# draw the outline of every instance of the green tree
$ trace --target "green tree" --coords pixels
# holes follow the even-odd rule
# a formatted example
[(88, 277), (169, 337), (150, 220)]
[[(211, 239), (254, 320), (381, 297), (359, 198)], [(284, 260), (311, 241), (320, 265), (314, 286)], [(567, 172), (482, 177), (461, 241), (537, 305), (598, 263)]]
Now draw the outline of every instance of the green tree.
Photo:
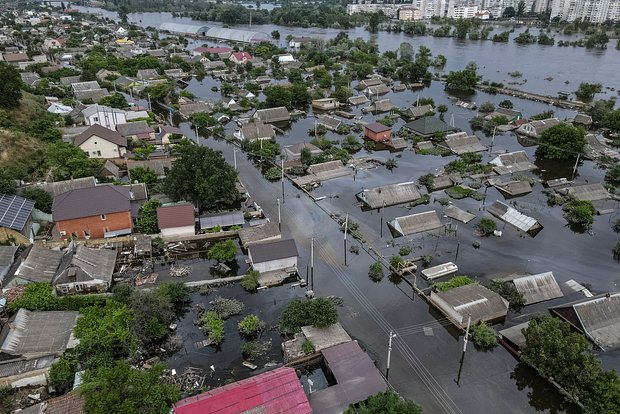
[(578, 89), (575, 93), (578, 98), (584, 100), (588, 101), (592, 99), (596, 93), (600, 93), (602, 89), (602, 84), (598, 83), (593, 83), (581, 82)]
[(522, 0), (518, 2), (516, 13), (517, 18), (518, 17), (520, 17), (524, 15), (526, 10), (526, 5), (524, 1)]
[(347, 414), (422, 414), (422, 409), (416, 403), (401, 398), (399, 395), (392, 391), (384, 391), (370, 397), (365, 401), (358, 404), (351, 404), (344, 413)]
[(16, 184), (14, 179), (10, 176), (9, 176), (8, 172), (0, 170), (0, 194), (15, 194), (16, 188)]
[(256, 291), (259, 286), (260, 271), (253, 270), (249, 270), (246, 274), (241, 282), (242, 287), (246, 290), (251, 292)]
[(218, 124), (217, 120), (212, 116), (205, 112), (198, 112), (190, 115), (190, 120), (192, 124), (200, 128), (214, 126)]
[(544, 131), (539, 140), (539, 145), (536, 151), (536, 156), (549, 159), (574, 159), (577, 155), (582, 153), (587, 142), (585, 136), (583, 129), (577, 128), (567, 124), (558, 124)]
[(476, 346), (485, 349), (489, 349), (495, 347), (498, 343), (496, 334), (494, 330), (484, 323), (480, 323), (472, 327), (471, 332), (472, 340)]
[(52, 175), (55, 180), (66, 180), (72, 178), (78, 178), (92, 175), (95, 163), (79, 148), (69, 143), (60, 141), (48, 145), (47, 150), (47, 159)]
[(215, 207), (219, 204), (230, 205), (238, 199), (238, 192), (236, 187), (237, 173), (224, 159), (221, 152), (205, 147), (198, 147), (188, 142), (182, 142), (174, 147), (174, 151), (177, 157), (168, 173), (163, 185), (163, 191), (175, 200), (191, 200), (201, 210)]
[(146, 87), (144, 91), (144, 95), (149, 96), (151, 100), (160, 101), (164, 101), (170, 94), (174, 88), (173, 84), (169, 83), (160, 83), (155, 85)]
[(472, 92), (477, 84), (479, 79), (478, 75), (475, 71), (468, 69), (460, 71), (451, 71), (446, 79), (445, 88), (447, 90), (455, 91), (460, 92)]
[(265, 328), (265, 324), (257, 315), (251, 314), (253, 315), (248, 315), (238, 322), (238, 328), (240, 332), (244, 335), (252, 335), (257, 333), (261, 331)]
[(381, 22), (383, 13), (372, 13), (370, 16), (368, 24), (368, 29), (371, 33), (375, 33), (378, 31), (378, 27)]
[(157, 208), (161, 206), (161, 203), (156, 199), (151, 199), (146, 202), (140, 207), (139, 211), (138, 228), (141, 233), (148, 234), (155, 234), (159, 232), (158, 224), (157, 219)]
[(148, 167), (137, 167), (130, 170), (131, 181), (136, 181), (150, 185), (155, 184), (158, 180), (156, 172)]
[(568, 222), (575, 225), (589, 226), (593, 223), (593, 219), (595, 212), (595, 208), (591, 201), (587, 200), (572, 200), (562, 206), (564, 213), (564, 215)]
[(481, 218), (476, 226), (477, 229), (481, 231), (484, 236), (489, 236), (489, 235), (493, 234), (496, 229), (496, 223), (493, 219), (485, 218)]
[(369, 268), (368, 274), (369, 278), (376, 282), (380, 281), (383, 279), (384, 275), (383, 267), (381, 263), (377, 261), (370, 265)]
[(502, 17), (507, 18), (511, 18), (516, 16), (516, 12), (514, 8), (515, 7), (510, 6), (505, 8), (502, 14)]
[(295, 333), (300, 331), (302, 326), (313, 325), (311, 326), (322, 327), (328, 326), (337, 322), (338, 316), (336, 308), (332, 302), (325, 298), (320, 297), (311, 300), (299, 299), (295, 299), (286, 306), (281, 315), (280, 322), (280, 330), (283, 332)]
[(332, 94), (331, 96), (336, 99), (340, 102), (342, 103), (346, 103), (349, 97), (353, 96), (353, 92), (352, 89), (346, 86), (340, 86), (336, 88), (336, 89)]
[(54, 388), (57, 392), (62, 393), (72, 390), (74, 381), (75, 373), (77, 370), (78, 361), (69, 353), (64, 353), (58, 361), (53, 364), (50, 370), (49, 376), (50, 386)]
[(609, 112), (607, 116), (606, 115), (605, 123), (608, 128), (615, 132), (619, 132), (620, 130), (620, 109), (617, 110)]
[(271, 33), (271, 37), (276, 40), (279, 40), (280, 38), (280, 32), (277, 30), (273, 30)]
[(25, 189), (22, 195), (26, 198), (35, 201), (35, 207), (40, 210), (46, 213), (50, 214), (52, 209), (53, 197), (49, 193), (37, 187), (32, 187)]
[(2, 81), (0, 84), (0, 107), (7, 108), (14, 108), (19, 106), (22, 95), (22, 82), (20, 74), (14, 66), (4, 62), (0, 62), (0, 78)]
[(227, 240), (216, 243), (208, 249), (207, 255), (209, 260), (217, 260), (218, 262), (225, 263), (234, 261), (236, 257), (237, 252), (237, 248), (233, 240)]
[(86, 399), (86, 411), (93, 414), (121, 413), (128, 414), (167, 414), (170, 410), (171, 405), (181, 397), (178, 388), (172, 385), (163, 383), (161, 379), (164, 369), (164, 364), (157, 364), (147, 370), (133, 369), (128, 362), (118, 361), (111, 365), (102, 365), (94, 369), (86, 371), (80, 391)]
[(127, 101), (124, 95), (116, 91), (114, 94), (104, 97), (100, 100), (99, 104), (115, 108), (122, 109), (129, 107)]
[(504, 99), (506, 100), (502, 100), (498, 105), (499, 107), (508, 109), (512, 109), (514, 106), (513, 102), (508, 99)]
[(456, 276), (445, 282), (437, 282), (434, 286), (438, 291), (443, 292), (458, 287), (463, 286), (474, 283), (474, 280), (467, 276)]
[(489, 289), (497, 293), (504, 298), (509, 301), (511, 308), (517, 309), (521, 309), (525, 304), (525, 300), (523, 294), (517, 290), (514, 284), (503, 280), (492, 280), (489, 285)]

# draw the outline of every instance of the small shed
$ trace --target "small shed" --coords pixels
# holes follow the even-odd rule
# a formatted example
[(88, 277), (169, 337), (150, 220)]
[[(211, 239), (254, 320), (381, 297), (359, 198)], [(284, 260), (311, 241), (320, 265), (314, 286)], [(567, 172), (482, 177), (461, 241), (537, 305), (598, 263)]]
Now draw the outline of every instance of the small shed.
[(368, 208), (373, 209), (417, 201), (421, 196), (415, 182), (409, 181), (411, 182), (406, 182), (382, 186), (363, 190), (356, 194), (356, 198)]
[(500, 342), (511, 352), (516, 355), (520, 354), (520, 349), (526, 344), (526, 340), (524, 332), (529, 326), (529, 321), (501, 330), (498, 332), (501, 338)]
[(162, 237), (176, 237), (191, 236), (195, 235), (195, 209), (193, 203), (180, 202), (182, 203), (170, 204), (165, 204), (157, 208), (157, 214), (158, 226), (161, 232)]
[(277, 241), (253, 245), (249, 247), (248, 254), (251, 265), (253, 269), (261, 273), (276, 271), (284, 271), (297, 272), (297, 266), (298, 252), (294, 239), (286, 239)]
[(540, 274), (519, 276), (513, 276), (503, 280), (509, 280), (515, 287), (517, 291), (523, 295), (525, 304), (527, 305), (557, 298), (564, 296), (552, 272), (545, 272)]
[(430, 113), (434, 113), (434, 109), (432, 105), (428, 104), (424, 105), (416, 106), (413, 106), (409, 108), (404, 112), (404, 116), (411, 119), (416, 119), (425, 116)]
[(328, 115), (317, 116), (317, 123), (324, 126), (326, 128), (331, 131), (337, 131), (340, 126), (340, 125), (344, 123), (339, 119), (335, 117)]
[(356, 95), (358, 96), (353, 96), (348, 98), (348, 100), (347, 100), (350, 105), (357, 106), (365, 104), (369, 102), (371, 102), (370, 101), (367, 96), (363, 95)]
[(199, 218), (200, 226), (200, 230), (207, 229), (212, 229), (218, 227), (222, 228), (226, 227), (237, 226), (242, 226), (245, 222), (243, 212), (239, 211), (234, 211), (221, 214), (212, 215), (206, 216), (202, 216)]
[(479, 322), (492, 322), (504, 319), (508, 311), (509, 305), (508, 301), (498, 294), (483, 286), (477, 283), (473, 283), (468, 285), (457, 287), (444, 292), (438, 292), (432, 291), (429, 300), (432, 304), (451, 321), (458, 328), (465, 329), (467, 325), (469, 317), (471, 317), (471, 325), (475, 324)]
[(409, 235), (435, 230), (441, 227), (442, 224), (435, 210), (399, 217), (387, 222), (388, 227), (394, 237), (408, 236)]

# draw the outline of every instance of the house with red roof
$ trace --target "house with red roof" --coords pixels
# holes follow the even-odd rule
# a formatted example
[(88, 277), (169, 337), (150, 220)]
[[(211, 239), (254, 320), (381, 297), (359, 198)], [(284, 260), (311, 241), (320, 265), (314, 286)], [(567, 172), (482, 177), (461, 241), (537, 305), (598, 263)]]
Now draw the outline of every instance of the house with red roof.
[(191, 397), (182, 400), (173, 405), (173, 414), (236, 414), (240, 413), (283, 414), (311, 414), (313, 411), (294, 368), (282, 367), (271, 371), (267, 372)]
[(252, 56), (247, 52), (236, 52), (232, 53), (229, 59), (231, 61), (236, 64), (244, 64), (249, 61), (252, 61)]

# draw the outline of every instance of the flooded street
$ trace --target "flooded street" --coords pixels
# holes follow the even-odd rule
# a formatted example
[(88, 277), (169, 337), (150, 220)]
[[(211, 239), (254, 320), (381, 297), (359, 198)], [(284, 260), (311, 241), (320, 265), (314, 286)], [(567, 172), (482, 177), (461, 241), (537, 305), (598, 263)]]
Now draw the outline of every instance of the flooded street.
[[(486, 195), (482, 202), (470, 198), (451, 200), (451, 204), (478, 216), (468, 224), (458, 223), (458, 230), (451, 234), (442, 231), (393, 239), (384, 222), (400, 216), (435, 210), (444, 225), (450, 222), (437, 200), (447, 197), (443, 191), (431, 192), (429, 204), (409, 208), (403, 205), (384, 208), (384, 212), (361, 210), (354, 195), (362, 189), (416, 180), (424, 174), (440, 172), (455, 156), (418, 155), (409, 148), (400, 153), (359, 151), (354, 157), (368, 156), (382, 162), (394, 157), (398, 166), (391, 171), (382, 166), (322, 183), (309, 197), (286, 180), (281, 214), (283, 238), (295, 238), (298, 247), (300, 276), (305, 278), (314, 239), (315, 269), (314, 291), (321, 296), (333, 295), (344, 299), (338, 315), (347, 332), (359, 342), (384, 373), (389, 332), (407, 327), (408, 335), (396, 335), (389, 381), (399, 393), (421, 405), (426, 413), (578, 413), (576, 408), (566, 403), (554, 388), (500, 346), (488, 352), (479, 351), (470, 343), (462, 360), (463, 337), (456, 329), (441, 322), (442, 316), (417, 295), (406, 282), (386, 275), (379, 283), (368, 278), (368, 267), (377, 259), (367, 252), (371, 249), (386, 258), (398, 253), (404, 245), (414, 249), (408, 258), (431, 255), (431, 265), (452, 261), (458, 264), (460, 275), (468, 275), (485, 283), (495, 276), (553, 271), (558, 283), (574, 280), (590, 287), (595, 294), (620, 288), (620, 266), (611, 253), (619, 237), (610, 227), (618, 218), (618, 201), (596, 202), (598, 208), (615, 210), (611, 214), (596, 216), (590, 232), (576, 232), (568, 227), (560, 206), (548, 206), (542, 181), (565, 177), (581, 184), (602, 182), (605, 172), (592, 161), (581, 161), (573, 176), (574, 161), (544, 162), (535, 158), (536, 146), (523, 146), (513, 132), (497, 133), (494, 138), (475, 131), (482, 144), (493, 148), (483, 153), (483, 164), (505, 152), (524, 151), (539, 170), (524, 174), (533, 179), (532, 193), (508, 200), (494, 187), (478, 190)], [(486, 79), (506, 83), (509, 71), (520, 70), (529, 81), (520, 88), (550, 95), (562, 90), (574, 90), (580, 81), (598, 81), (608, 86), (617, 81), (620, 65), (616, 50), (590, 51), (583, 49), (457, 41), (451, 38), (413, 37), (382, 32), (374, 36), (381, 50), (396, 49), (402, 40), (429, 46), (434, 55), (443, 54), (448, 58), (447, 70), (460, 69), (473, 59)], [(303, 296), (304, 290), (286, 285), (249, 295), (239, 285), (219, 288), (205, 296), (194, 292), (192, 307), (179, 322), (177, 333), (183, 337), (183, 349), (166, 360), (170, 367), (181, 370), (191, 365), (213, 373), (207, 380), (210, 387), (250, 376), (251, 371), (241, 365), (243, 340), (236, 329), (239, 319), (250, 313), (257, 313), (271, 328), (276, 324), (283, 306), (294, 297)], [(210, 301), (217, 296), (241, 299), (246, 305), (244, 312), (225, 321), (225, 340), (221, 347), (196, 347), (206, 336), (195, 323), (201, 302), (208, 309)], [(497, 220), (501, 237), (478, 237), (473, 229), (481, 217), (491, 218), (486, 208), (497, 199), (538, 220), (544, 228), (533, 238)], [(237, 153), (238, 174), (253, 201), (260, 205), (273, 222), (278, 219), (277, 200), (282, 194), (281, 182), (267, 182), (254, 162)], [(435, 105), (447, 104), (446, 121), (467, 132), (472, 132), (468, 122), (477, 113), (455, 106), (456, 99), (445, 93), (442, 83), (433, 81), (430, 87), (417, 91), (391, 92), (383, 96), (400, 108), (410, 107), (419, 97), (433, 98)], [(552, 109), (560, 120), (574, 117), (575, 112), (547, 106), (541, 103), (479, 91), (469, 98), (479, 105), (488, 100), (496, 105), (507, 98), (527, 117)], [(316, 118), (311, 108), (306, 115), (282, 128), (275, 139), (281, 146), (310, 141), (309, 130), (315, 127)], [(349, 238), (349, 245), (359, 246), (359, 254), (348, 253), (348, 263), (344, 264), (343, 233), (331, 216), (347, 214), (361, 228), (364, 244)], [(279, 332), (268, 328), (260, 339), (271, 342), (270, 350), (256, 361), (258, 372), (282, 362)], [(200, 81), (193, 79), (186, 89), (200, 99), (216, 102), (223, 97), (211, 89), (221, 84), (208, 76)], [(268, 25), (251, 29), (268, 32), (277, 28), (284, 39), (288, 34), (329, 38), (335, 36), (336, 30), (286, 28)], [(172, 19), (168, 13), (129, 14), (129, 19), (145, 26), (157, 26), (164, 21), (192, 22), (188, 19)], [(224, 140), (201, 137), (198, 143), (221, 151), (227, 161), (232, 165), (236, 147)], [(520, 312), (510, 312), (504, 326), (513, 326), (535, 311), (527, 307)], [(197, 257), (193, 263), (197, 277), (207, 277), (211, 263)], [(359, 106), (349, 110), (366, 122), (381, 119), (384, 115), (363, 114)], [(606, 367), (618, 367), (618, 352), (600, 356)], [(350, 37), (369, 38), (370, 34), (361, 28), (349, 31)], [(195, 134), (188, 122), (180, 122), (179, 126), (192, 140)], [(233, 121), (225, 126), (227, 136), (233, 134), (237, 125)], [(325, 137), (336, 142), (345, 137), (329, 131)], [(399, 118), (392, 129), (397, 132), (405, 122)], [(239, 273), (248, 267), (238, 256)], [(418, 274), (417, 283), (422, 288), (429, 286)], [(203, 42), (190, 42), (190, 49)]]

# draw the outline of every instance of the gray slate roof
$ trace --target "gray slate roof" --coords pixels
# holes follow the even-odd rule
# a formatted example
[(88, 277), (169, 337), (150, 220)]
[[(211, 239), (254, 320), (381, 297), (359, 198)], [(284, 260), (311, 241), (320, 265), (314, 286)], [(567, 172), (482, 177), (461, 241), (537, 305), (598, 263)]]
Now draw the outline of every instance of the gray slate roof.
[(252, 245), (264, 242), (267, 240), (280, 239), (281, 235), (276, 223), (271, 222), (258, 226), (246, 227), (239, 230), (238, 234), (243, 247), (247, 248)]
[(499, 201), (495, 201), (492, 205), (487, 208), (487, 211), (496, 217), (524, 232), (535, 232), (542, 228), (542, 225), (535, 219), (519, 212), (519, 211), (508, 205)]
[(0, 246), (0, 274), (3, 267), (11, 265), (14, 261), (15, 255), (18, 249), (18, 246)]
[(411, 202), (416, 200), (421, 197), (415, 182), (405, 182), (395, 184), (387, 185), (364, 190), (356, 194), (356, 197), (370, 208), (375, 209), (380, 208), (384, 205), (389, 206)]
[(116, 128), (119, 134), (124, 137), (128, 137), (144, 133), (153, 133), (154, 129), (149, 126), (146, 121), (142, 120), (143, 121), (138, 121), (121, 124), (117, 124)]
[(26, 224), (34, 207), (35, 202), (33, 201), (16, 195), (0, 194), (0, 227), (9, 228), (21, 232)]
[(393, 233), (394, 237), (405, 236), (433, 230), (440, 228), (442, 225), (440, 220), (435, 210), (429, 211), (396, 218), (388, 222), (388, 224)]
[(207, 216), (203, 216), (199, 218), (200, 222), (200, 229), (208, 229), (213, 228), (218, 226), (222, 227), (235, 226), (242, 226), (245, 222), (244, 214), (240, 211), (235, 211), (226, 213)]
[(258, 118), (264, 123), (269, 123), (278, 122), (289, 121), (291, 117), (287, 108), (285, 107), (278, 107), (276, 108), (262, 109), (255, 111), (254, 117)]
[(551, 313), (558, 315), (569, 322), (576, 328), (583, 332), (595, 343), (604, 350), (609, 350), (620, 348), (620, 292), (615, 292), (581, 300), (572, 303), (550, 308)]
[(9, 330), (0, 350), (10, 355), (20, 355), (32, 357), (50, 355), (59, 355), (73, 345), (73, 330), (80, 313), (76, 311), (58, 311), (32, 312), (21, 308), (9, 325)]
[(82, 245), (79, 245), (74, 253), (67, 253), (71, 255), (71, 260), (66, 267), (60, 271), (53, 281), (54, 285), (76, 282), (85, 282), (98, 279), (106, 282), (111, 283), (116, 261), (117, 254), (116, 249), (105, 249), (89, 248)]
[(55, 197), (53, 202), (52, 211), (54, 221), (60, 221), (112, 213), (130, 211), (130, 190), (128, 187), (107, 185), (97, 187), (78, 189), (61, 194)]
[(57, 250), (53, 250), (37, 246), (32, 246), (25, 259), (20, 265), (16, 271), (14, 277), (31, 282), (50, 282), (56, 273), (61, 263), (64, 256), (64, 252)]
[(481, 144), (478, 138), (474, 135), (469, 135), (465, 132), (456, 133), (447, 135), (445, 141), (446, 145), (456, 154), (460, 155), (465, 153), (469, 153), (485, 151), (487, 147)]
[(556, 190), (557, 192), (565, 194), (578, 200), (594, 201), (607, 199), (610, 197), (609, 193), (604, 186), (600, 183), (596, 183), (592, 184), (578, 185)]
[(549, 300), (564, 296), (552, 272), (539, 273), (541, 274), (514, 277), (511, 281), (515, 287), (524, 297), (524, 302), (526, 305)]
[(287, 239), (268, 243), (258, 244), (249, 247), (249, 253), (252, 263), (260, 263), (282, 259), (293, 257), (298, 257), (298, 252), (294, 239)]
[(92, 177), (86, 177), (67, 180), (55, 182), (47, 183), (41, 183), (34, 185), (37, 187), (42, 189), (50, 194), (54, 196), (61, 194), (74, 189), (95, 187), (97, 183), (96, 182), (95, 177), (91, 176)]

